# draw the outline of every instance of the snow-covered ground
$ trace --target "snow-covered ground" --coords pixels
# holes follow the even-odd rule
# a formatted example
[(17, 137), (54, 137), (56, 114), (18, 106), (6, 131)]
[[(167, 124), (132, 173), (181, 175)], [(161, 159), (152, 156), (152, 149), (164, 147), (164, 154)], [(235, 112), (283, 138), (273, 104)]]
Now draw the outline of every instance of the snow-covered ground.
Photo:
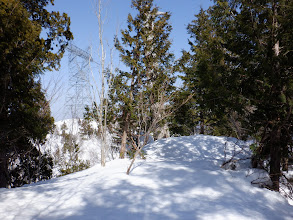
[[(109, 161), (104, 169), (97, 165), (89, 169), (80, 172), (43, 182), (12, 189), (0, 189), (0, 219), (5, 220), (13, 219), (17, 220), (36, 219), (43, 220), (48, 219), (101, 219), (105, 220), (110, 219), (147, 219), (151, 220), (174, 219), (205, 219), (209, 220), (232, 219), (254, 219), (293, 220), (293, 206), (289, 205), (287, 200), (278, 193), (252, 186), (251, 181), (257, 171), (248, 168), (248, 161), (243, 160), (241, 164), (236, 164), (236, 170), (227, 170), (220, 168), (224, 160), (229, 158), (233, 152), (242, 150), (235, 143), (235, 139), (220, 137), (197, 135), (195, 136), (170, 138), (151, 143), (146, 148), (146, 160), (137, 160), (129, 176), (125, 174), (130, 161), (128, 159)], [(247, 152), (242, 152), (236, 157), (247, 157)]]

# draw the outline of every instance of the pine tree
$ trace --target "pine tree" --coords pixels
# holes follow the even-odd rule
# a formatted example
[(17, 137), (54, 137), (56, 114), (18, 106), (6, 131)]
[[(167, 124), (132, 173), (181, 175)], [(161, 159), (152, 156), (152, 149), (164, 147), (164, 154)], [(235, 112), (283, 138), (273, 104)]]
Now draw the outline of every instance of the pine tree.
[(120, 41), (117, 41), (116, 46), (120, 53), (120, 57), (124, 63), (129, 69), (128, 71), (120, 71), (114, 81), (114, 86), (112, 92), (112, 103), (119, 103), (116, 106), (118, 113), (116, 113), (119, 122), (121, 141), (121, 152), (120, 157), (123, 158), (126, 150), (126, 141), (135, 148), (140, 147), (140, 143), (141, 136), (145, 136), (142, 145), (146, 144), (149, 134), (152, 133), (158, 137), (161, 129), (166, 124), (163, 119), (165, 105), (168, 101), (167, 97), (172, 92), (174, 80), (172, 74), (172, 67), (171, 62), (173, 58), (173, 54), (169, 52), (171, 43), (169, 39), (171, 27), (168, 23), (170, 17), (169, 13), (159, 12), (158, 7), (153, 6), (153, 0), (144, 1), (140, 0), (132, 0), (132, 7), (136, 9), (138, 13), (134, 19), (130, 13), (128, 16), (128, 25), (127, 29), (121, 31), (122, 36)]
[[(50, 178), (50, 171), (45, 175), (42, 174), (42, 170), (34, 168), (38, 167), (43, 169), (47, 168), (41, 161), (45, 162), (47, 159), (48, 165), (52, 164), (52, 160), (44, 156), (36, 146), (44, 141), (47, 134), (52, 128), (54, 120), (50, 115), (49, 104), (45, 98), (45, 95), (37, 78), (43, 71), (59, 67), (59, 62), (64, 52), (66, 45), (66, 41), (71, 39), (72, 35), (69, 28), (70, 21), (66, 14), (61, 15), (57, 12), (48, 12), (44, 7), (50, 2), (47, 0), (38, 1), (20, 0), (1, 0), (0, 15), (0, 70), (1, 74), (0, 79), (0, 146), (0, 187), (17, 186), (34, 181), (40, 178)], [(42, 27), (47, 32), (47, 38), (41, 38)], [(13, 171), (10, 165), (16, 167)]]

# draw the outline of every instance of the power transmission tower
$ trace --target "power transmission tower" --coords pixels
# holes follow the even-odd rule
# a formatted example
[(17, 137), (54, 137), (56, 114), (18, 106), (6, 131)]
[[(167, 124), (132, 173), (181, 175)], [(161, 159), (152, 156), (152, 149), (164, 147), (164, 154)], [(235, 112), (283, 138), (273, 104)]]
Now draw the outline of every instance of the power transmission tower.
[(93, 61), (91, 54), (86, 51), (79, 48), (71, 43), (67, 47), (69, 54), (68, 66), (69, 70), (69, 89), (67, 90), (66, 103), (68, 112), (71, 116), (71, 118), (75, 119), (79, 119), (83, 117), (84, 110), (86, 105), (91, 105), (90, 84), (89, 78), (90, 68), (90, 62), (94, 62)]

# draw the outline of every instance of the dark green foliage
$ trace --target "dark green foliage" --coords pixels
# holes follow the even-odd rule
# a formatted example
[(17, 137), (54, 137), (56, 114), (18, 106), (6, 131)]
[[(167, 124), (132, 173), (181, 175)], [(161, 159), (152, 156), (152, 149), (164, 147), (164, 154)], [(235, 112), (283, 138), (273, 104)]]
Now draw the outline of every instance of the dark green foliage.
[(90, 167), (90, 165), (89, 161), (84, 161), (79, 158), (80, 150), (79, 144), (78, 141), (78, 135), (73, 135), (72, 133), (68, 133), (66, 132), (67, 128), (67, 126), (65, 122), (64, 122), (61, 127), (61, 135), (62, 139), (61, 141), (63, 145), (61, 148), (57, 148), (55, 152), (54, 153), (54, 166), (58, 168), (61, 174), (61, 175), (65, 175), (76, 172), (86, 169)]
[(63, 158), (59, 161), (60, 171), (62, 175), (66, 175), (67, 174), (72, 173), (83, 170), (89, 168), (89, 164), (90, 163), (81, 161), (79, 158), (80, 149), (76, 139), (77, 139), (77, 137), (71, 134), (65, 134), (63, 137), (63, 142), (64, 142), (63, 146), (62, 151)]
[(51, 178), (52, 176), (53, 160), (51, 156), (42, 153), (35, 148), (34, 147), (30, 153), (25, 152), (25, 153), (17, 155), (16, 159), (10, 159), (9, 163), (10, 165), (10, 186), (13, 187), (22, 186), (20, 185), (28, 184), (42, 180), (46, 180)]
[[(192, 134), (198, 133), (199, 121), (199, 117), (197, 109), (197, 105), (194, 99), (190, 99), (187, 103), (179, 107), (171, 118), (170, 121), (170, 128), (171, 134), (172, 136), (176, 136), (180, 135), (185, 136), (194, 135)], [(183, 102), (182, 101), (187, 99), (190, 94), (188, 91), (180, 91), (173, 101), (173, 106), (179, 105)]]
[(92, 128), (92, 127), (89, 120), (84, 119), (84, 120), (81, 121), (80, 126), (81, 126), (80, 130), (80, 134), (83, 136), (88, 137), (86, 138), (91, 138), (91, 135), (92, 137), (95, 133), (96, 132), (94, 128)]
[[(19, 161), (30, 166), (24, 166), (20, 164), (19, 167), (26, 169), (31, 169), (37, 161), (26, 162), (30, 159), (39, 161), (42, 157), (36, 157), (34, 151), (38, 151), (32, 143), (43, 143), (48, 132), (52, 129), (54, 120), (50, 115), (49, 103), (46, 101), (44, 93), (41, 88), (41, 85), (37, 78), (43, 71), (58, 67), (66, 45), (72, 37), (69, 27), (70, 21), (66, 14), (60, 15), (55, 12), (50, 13), (44, 8), (50, 1), (8, 0), (0, 0), (0, 92), (0, 183), (0, 187), (12, 186), (21, 186), (22, 180), (12, 184), (11, 171), (8, 165), (9, 161)], [(41, 38), (41, 30), (45, 30), (47, 34), (47, 38)], [(31, 176), (30, 172), (23, 170), (23, 172)], [(20, 178), (28, 178), (20, 174)], [(26, 180), (25, 182), (29, 182), (32, 180)]]
[(233, 131), (244, 137), (248, 135), (253, 136), (258, 142), (254, 149), (254, 153), (258, 159), (264, 158), (269, 160), (269, 170), (272, 182), (272, 189), (279, 190), (279, 178), (281, 174), (280, 169), (282, 158), (289, 158), (289, 148), (292, 144), (292, 136), (293, 132), (292, 125), (292, 103), (293, 92), (292, 75), (292, 41), (293, 35), (292, 18), (293, 12), (292, 1), (284, 0), (280, 1), (274, 0), (254, 1), (238, 0), (223, 1), (215, 1), (215, 5), (206, 11), (202, 10), (188, 27), (189, 31), (194, 42), (192, 42), (192, 65), (186, 71), (186, 81), (196, 94), (200, 108), (210, 115), (214, 115), (222, 124), (234, 124)]
[[(101, 138), (101, 133), (100, 126), (98, 126), (98, 129), (93, 129), (90, 124), (90, 122), (94, 121), (97, 122), (99, 121), (98, 112), (98, 106), (95, 101), (92, 105), (92, 107), (86, 106), (85, 108), (84, 119), (82, 123), (82, 127), (81, 130), (82, 134), (86, 134), (86, 132), (89, 136), (89, 137), (94, 134), (95, 135), (100, 138)], [(108, 129), (112, 132), (111, 133), (113, 132), (112, 124), (109, 122), (113, 122), (113, 117), (112, 113), (115, 112), (111, 107), (113, 107), (108, 104), (108, 108), (111, 109), (111, 110), (107, 112), (108, 114), (106, 118), (107, 122)], [(102, 123), (104, 123), (104, 117), (102, 120)], [(104, 101), (106, 100), (105, 98)]]
[[(288, 158), (289, 146), (292, 145), (292, 136), (293, 132), (292, 125), (293, 121), (292, 108), (293, 87), (292, 80), (292, 69), (293, 65), (292, 56), (292, 52), (293, 26), (292, 25), (293, 5), (292, 1), (280, 1), (272, 0), (259, 3), (253, 3), (246, 1), (241, 2), (242, 11), (237, 15), (235, 30), (235, 37), (230, 41), (229, 50), (236, 54), (240, 55), (238, 59), (232, 62), (237, 66), (234, 72), (240, 76), (239, 80), (243, 89), (243, 96), (250, 100), (251, 104), (254, 108), (249, 117), (250, 124), (249, 128), (258, 135), (259, 141), (259, 147), (255, 153), (261, 158), (268, 158), (270, 162), (269, 169), (271, 179), (273, 183), (272, 188), (279, 191), (279, 178), (281, 175), (280, 167), (282, 162), (281, 158)], [(247, 22), (251, 22), (250, 26)]]
[(116, 41), (116, 48), (119, 50), (121, 59), (128, 68), (128, 71), (120, 71), (115, 78), (111, 91), (110, 98), (112, 120), (119, 123), (115, 128), (118, 129), (118, 134), (121, 138), (122, 148), (121, 158), (124, 156), (126, 141), (130, 145), (139, 145), (139, 137), (149, 132), (156, 134), (160, 134), (156, 129), (160, 128), (164, 124), (163, 120), (158, 120), (158, 114), (163, 113), (162, 106), (169, 101), (166, 97), (170, 95), (174, 88), (172, 86), (174, 82), (172, 66), (173, 54), (169, 52), (171, 43), (169, 39), (170, 32), (172, 28), (168, 23), (170, 17), (170, 13), (159, 13), (158, 8), (153, 5), (153, 0), (144, 1), (142, 0), (132, 0), (132, 7), (136, 9), (138, 14), (134, 17), (129, 13), (127, 22), (128, 24), (127, 29), (121, 31), (122, 36), (121, 39)]
[(62, 135), (68, 128), (66, 122), (64, 122), (61, 126)]
[(198, 113), (198, 122), (201, 126), (200, 133), (204, 133), (216, 135), (236, 136), (242, 138), (248, 136), (242, 128), (242, 124), (245, 120), (242, 113), (249, 107), (249, 102), (241, 94), (241, 88), (233, 73), (233, 67), (226, 57), (231, 57), (231, 53), (225, 47), (230, 37), (230, 29), (234, 27), (234, 21), (229, 16), (231, 12), (228, 4), (223, 1), (210, 8), (206, 11), (202, 10), (188, 26), (188, 31), (191, 36), (190, 42), (191, 48), (191, 53), (184, 52), (179, 64), (181, 65), (182, 69), (185, 74), (182, 78), (187, 91), (194, 94), (194, 105)]
[(60, 171), (62, 176), (65, 175), (73, 173), (87, 169), (90, 167), (89, 163), (80, 162), (80, 163), (72, 165), (68, 166), (70, 165), (65, 166), (68, 168), (62, 169)]
[[(129, 159), (133, 159), (135, 155), (137, 150), (132, 147), (129, 149), (127, 149), (127, 154), (129, 158)], [(146, 158), (145, 155), (146, 157), (146, 152), (143, 150), (142, 149), (140, 153), (141, 159), (146, 159)]]
[(64, 137), (65, 137), (66, 133), (66, 131), (68, 128), (65, 122), (61, 125), (61, 136)]

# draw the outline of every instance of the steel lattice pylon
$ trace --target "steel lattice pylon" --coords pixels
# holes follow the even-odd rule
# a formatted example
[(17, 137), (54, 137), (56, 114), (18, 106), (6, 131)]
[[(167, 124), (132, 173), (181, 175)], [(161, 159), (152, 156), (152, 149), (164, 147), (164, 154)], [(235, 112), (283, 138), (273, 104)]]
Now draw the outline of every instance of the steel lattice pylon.
[(67, 47), (69, 54), (68, 60), (69, 76), (69, 87), (67, 91), (66, 101), (67, 113), (71, 115), (71, 119), (72, 118), (78, 119), (83, 117), (85, 106), (91, 104), (90, 85), (90, 79), (89, 75), (90, 71), (90, 62), (93, 62), (92, 56), (86, 51), (79, 48), (71, 43)]

